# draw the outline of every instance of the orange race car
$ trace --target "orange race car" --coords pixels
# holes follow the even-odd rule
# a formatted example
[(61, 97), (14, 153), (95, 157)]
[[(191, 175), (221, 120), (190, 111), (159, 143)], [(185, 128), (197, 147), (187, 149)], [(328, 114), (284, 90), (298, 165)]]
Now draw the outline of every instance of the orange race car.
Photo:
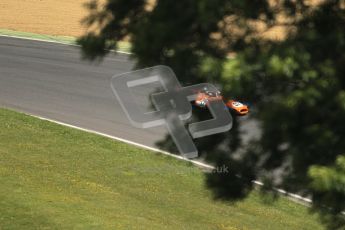
[(226, 106), (230, 109), (234, 111), (237, 115), (244, 115), (248, 114), (249, 110), (248, 106), (244, 104), (243, 104), (240, 102), (233, 100), (229, 100), (226, 102)]
[[(220, 91), (210, 91), (206, 89), (200, 91), (194, 103), (197, 106), (201, 108), (205, 108), (210, 101), (221, 100), (223, 100), (223, 96), (221, 95)], [(228, 109), (238, 115), (244, 115), (248, 114), (249, 110), (248, 106), (243, 104), (240, 102), (233, 100), (228, 100), (225, 104)]]

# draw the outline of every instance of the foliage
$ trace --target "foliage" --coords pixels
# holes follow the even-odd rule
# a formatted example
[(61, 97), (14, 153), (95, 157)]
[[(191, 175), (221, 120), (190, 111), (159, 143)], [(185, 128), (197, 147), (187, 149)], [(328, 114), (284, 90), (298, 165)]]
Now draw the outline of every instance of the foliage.
[[(309, 168), (309, 174), (312, 179), (311, 185), (314, 190), (314, 196), (316, 197), (314, 206), (323, 211), (322, 217), (328, 224), (330, 229), (335, 229), (341, 226), (344, 228), (345, 224), (344, 218), (341, 218), (341, 213), (345, 208), (345, 203), (340, 201), (345, 199), (345, 156), (343, 155), (338, 156), (335, 164), (333, 167), (319, 166), (313, 166)], [(329, 211), (329, 207), (325, 207), (324, 204), (328, 205), (333, 208)]]
[[(257, 121), (262, 133), (248, 142), (243, 142), (237, 117), (235, 121), (235, 129), (228, 133), (200, 139), (198, 145), (206, 159), (220, 166), (226, 164), (232, 169), (227, 176), (208, 175), (206, 184), (213, 190), (216, 198), (232, 200), (245, 197), (252, 188), (251, 181), (256, 178), (264, 181), (268, 190), (274, 186), (313, 197), (315, 211), (319, 210), (323, 217), (325, 209), (331, 218), (322, 218), (331, 229), (342, 228), (343, 216), (339, 213), (344, 210), (345, 190), (336, 190), (337, 196), (333, 196), (335, 192), (334, 187), (325, 187), (321, 192), (317, 178), (321, 169), (333, 170), (336, 161), (345, 149), (345, 123), (343, 119), (345, 115), (345, 2), (338, 0), (326, 0), (313, 5), (308, 1), (300, 0), (292, 1), (282, 0), (273, 5), (269, 1), (259, 0), (253, 1), (189, 0), (178, 2), (171, 0), (157, 0), (150, 10), (147, 9), (148, 2), (143, 0), (108, 0), (104, 8), (99, 9), (94, 1), (90, 6), (91, 12), (90, 16), (86, 21), (89, 26), (96, 24), (100, 29), (100, 33), (84, 35), (79, 41), (87, 58), (101, 57), (107, 53), (107, 49), (116, 47), (116, 41), (129, 36), (132, 45), (132, 51), (139, 67), (164, 64), (172, 67), (180, 80), (186, 84), (205, 81), (209, 81), (223, 85), (223, 95), (240, 98), (255, 104), (251, 117)], [(261, 34), (276, 26), (283, 26), (287, 32), (286, 38), (282, 40), (265, 39)], [(257, 29), (259, 23), (264, 23), (266, 29), (262, 31)], [(333, 177), (322, 177), (328, 183), (332, 183)], [(227, 59), (228, 55), (235, 53), (234, 57)], [(202, 113), (197, 113), (198, 118), (202, 117)], [(163, 142), (169, 146), (169, 140)], [(338, 175), (343, 180), (343, 174)]]

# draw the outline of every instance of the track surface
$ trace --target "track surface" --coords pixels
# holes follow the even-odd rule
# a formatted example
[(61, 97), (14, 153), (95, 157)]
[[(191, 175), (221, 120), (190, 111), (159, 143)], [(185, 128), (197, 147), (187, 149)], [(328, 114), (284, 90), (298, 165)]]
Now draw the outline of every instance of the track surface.
[(115, 136), (153, 147), (155, 142), (161, 139), (166, 132), (165, 127), (145, 129), (139, 129), (131, 126), (129, 122), (112, 92), (110, 84), (111, 76), (130, 71), (133, 66), (133, 62), (129, 60), (129, 56), (123, 54), (111, 55), (98, 64), (82, 61), (80, 57), (80, 52), (78, 47), (12, 38), (0, 37), (0, 107), (5, 107), (52, 119)]

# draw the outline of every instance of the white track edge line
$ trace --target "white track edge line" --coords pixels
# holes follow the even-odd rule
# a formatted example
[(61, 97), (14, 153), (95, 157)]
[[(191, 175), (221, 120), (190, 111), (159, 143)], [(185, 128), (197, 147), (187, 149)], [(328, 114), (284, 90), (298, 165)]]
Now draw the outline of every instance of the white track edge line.
[(178, 159), (183, 160), (208, 169), (214, 169), (214, 167), (210, 165), (204, 164), (204, 163), (193, 160), (188, 159), (184, 157), (167, 152), (159, 149), (148, 146), (138, 143), (131, 141), (118, 137), (103, 133), (93, 130), (84, 128), (66, 123), (51, 119), (45, 118), (40, 116), (32, 115), (30, 113), (30, 116), (38, 118), (38, 119), (47, 121), (61, 125), (90, 133), (95, 134), (125, 143), (148, 150), (161, 153)]

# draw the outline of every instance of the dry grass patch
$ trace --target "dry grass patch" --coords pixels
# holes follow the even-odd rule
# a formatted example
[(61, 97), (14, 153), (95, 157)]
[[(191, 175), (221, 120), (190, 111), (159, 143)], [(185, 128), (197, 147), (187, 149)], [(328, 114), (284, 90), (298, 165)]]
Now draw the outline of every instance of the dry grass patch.
[(80, 36), (87, 30), (81, 25), (80, 21), (88, 14), (87, 10), (82, 5), (89, 0), (58, 0), (60, 1), (52, 0), (0, 0), (0, 28), (43, 34), (73, 36)]

